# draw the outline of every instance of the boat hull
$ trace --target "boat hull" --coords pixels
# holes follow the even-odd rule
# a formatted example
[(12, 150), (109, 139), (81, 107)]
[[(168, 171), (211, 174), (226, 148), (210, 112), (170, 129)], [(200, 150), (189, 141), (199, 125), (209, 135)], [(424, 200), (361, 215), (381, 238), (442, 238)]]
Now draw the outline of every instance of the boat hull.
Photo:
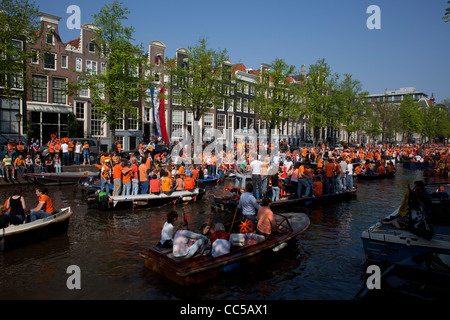
[(283, 247), (296, 242), (296, 237), (304, 232), (309, 226), (310, 222), (308, 216), (304, 214), (298, 213), (296, 218), (291, 216), (287, 219), (295, 219), (296, 221), (294, 229), (281, 235), (272, 237), (255, 244), (247, 246), (243, 246), (232, 249), (230, 253), (214, 258), (207, 255), (197, 255), (191, 258), (184, 260), (176, 260), (167, 253), (163, 253), (156, 248), (151, 248), (141, 253), (146, 268), (165, 277), (181, 286), (186, 286), (204, 283), (236, 269), (243, 265), (252, 264), (269, 255), (277, 254)]
[(65, 208), (56, 214), (43, 219), (39, 219), (35, 221), (16, 226), (13, 226), (0, 230), (0, 251), (8, 251), (42, 241), (68, 232), (70, 217), (72, 216), (72, 212), (70, 208)]

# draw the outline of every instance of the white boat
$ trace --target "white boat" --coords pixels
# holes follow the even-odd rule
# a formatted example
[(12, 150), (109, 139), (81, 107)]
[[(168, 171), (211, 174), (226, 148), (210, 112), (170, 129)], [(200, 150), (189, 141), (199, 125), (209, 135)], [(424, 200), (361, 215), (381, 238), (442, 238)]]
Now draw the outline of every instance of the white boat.
[(115, 196), (99, 196), (99, 192), (91, 193), (86, 199), (89, 208), (108, 209), (115, 209), (132, 206), (135, 207), (158, 206), (164, 205), (173, 202), (193, 202), (201, 199), (204, 193), (204, 189), (198, 187), (191, 190), (174, 191), (169, 194), (162, 193), (156, 194), (121, 195)]
[[(442, 194), (437, 196), (430, 192), (432, 202), (430, 223), (433, 233), (432, 237), (429, 240), (416, 234), (417, 233), (407, 229), (397, 229), (391, 224), (384, 224), (380, 221), (376, 223), (366, 230), (362, 232), (361, 237), (366, 257), (368, 262), (374, 262), (388, 265), (399, 262), (416, 255), (432, 252), (437, 253), (450, 254), (450, 198), (448, 198), (448, 192), (445, 190)], [(391, 214), (383, 220), (391, 220), (399, 216), (399, 207)], [(427, 189), (431, 188), (435, 190), (434, 185), (426, 185)], [(448, 184), (441, 184), (448, 188)], [(443, 197), (444, 194), (447, 193), (447, 197)]]
[(71, 208), (67, 207), (60, 210), (54, 214), (42, 219), (38, 219), (32, 222), (25, 223), (23, 224), (10, 226), (6, 228), (0, 229), (0, 251), (6, 251), (34, 243), (62, 234), (67, 232), (70, 218), (73, 214)]

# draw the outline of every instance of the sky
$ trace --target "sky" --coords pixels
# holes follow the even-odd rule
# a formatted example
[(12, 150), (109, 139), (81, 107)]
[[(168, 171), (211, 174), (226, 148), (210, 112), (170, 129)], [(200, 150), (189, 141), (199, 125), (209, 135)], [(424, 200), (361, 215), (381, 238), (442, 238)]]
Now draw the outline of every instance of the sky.
[[(205, 38), (209, 47), (215, 49), (226, 49), (232, 64), (242, 63), (248, 68), (259, 69), (261, 63), (270, 63), (278, 57), (299, 70), (302, 64), (307, 67), (324, 58), (333, 72), (340, 75), (349, 74), (362, 83), (362, 90), (375, 94), (404, 87), (413, 87), (435, 98), (437, 103), (450, 97), (450, 22), (446, 23), (442, 18), (448, 5), (447, 0), (309, 0), (283, 0), (271, 1), (263, 0), (153, 1), (121, 0), (122, 4), (130, 11), (126, 24), (134, 27), (135, 44), (142, 44), (147, 50), (149, 42), (157, 40), (166, 44), (166, 56), (173, 59), (176, 49), (195, 46), (200, 38)], [(94, 22), (92, 15), (98, 13), (103, 6), (114, 0), (34, 0), (40, 11), (61, 17), (59, 31), (62, 41), (67, 42), (80, 36), (80, 30), (68, 28), (67, 23), (73, 12), (67, 13), (68, 6), (75, 5), (80, 8), (81, 24)], [(379, 7), (379, 19), (375, 20), (374, 11), (367, 11), (372, 4)], [(379, 22), (379, 29), (368, 29), (367, 20), (373, 24)]]

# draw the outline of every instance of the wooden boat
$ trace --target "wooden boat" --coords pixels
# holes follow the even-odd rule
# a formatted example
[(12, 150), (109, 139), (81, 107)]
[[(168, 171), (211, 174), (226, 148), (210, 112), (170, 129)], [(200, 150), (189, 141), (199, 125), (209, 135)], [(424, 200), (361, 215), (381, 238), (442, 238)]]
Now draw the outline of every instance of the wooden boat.
[[(292, 205), (308, 205), (315, 203), (337, 201), (345, 200), (353, 198), (357, 196), (357, 189), (354, 189), (332, 194), (325, 194), (320, 196), (297, 198), (296, 194), (294, 194), (282, 197), (277, 201), (271, 203), (271, 207), (282, 207)], [(210, 205), (218, 210), (232, 213), (235, 211), (240, 199), (240, 195), (246, 191), (244, 189), (230, 185), (225, 185), (224, 189), (227, 193), (223, 196), (218, 196), (213, 194), (209, 196)], [(257, 200), (259, 203), (263, 200)]]
[(50, 173), (24, 173), (23, 176), (26, 180), (32, 183), (35, 183), (43, 185), (52, 185), (71, 184), (78, 183), (82, 181), (85, 181), (91, 178), (95, 178), (99, 177), (99, 172), (84, 171), (86, 172), (72, 172)]
[(187, 203), (194, 202), (201, 199), (204, 193), (204, 189), (200, 188), (196, 188), (192, 190), (174, 191), (170, 194), (166, 194), (162, 193), (158, 194), (147, 194), (129, 195), (109, 196), (106, 194), (102, 194), (97, 190), (87, 195), (86, 201), (88, 208), (105, 210), (112, 209), (120, 209), (132, 207), (143, 207), (160, 206), (172, 203), (176, 204), (179, 203)]
[(67, 232), (70, 218), (72, 215), (72, 211), (70, 207), (68, 207), (60, 210), (54, 214), (48, 217), (19, 225), (11, 226), (0, 230), (0, 251), (5, 251), (42, 241), (47, 239)]
[(409, 258), (397, 263), (393, 264), (383, 271), (380, 277), (380, 289), (369, 289), (366, 284), (362, 287), (355, 297), (356, 300), (365, 300), (372, 301), (376, 300), (393, 301), (446, 301), (450, 295), (450, 255), (439, 253), (427, 253)]
[[(430, 252), (450, 254), (450, 203), (448, 182), (442, 184), (427, 184), (426, 188), (431, 196), (431, 213), (429, 222), (433, 231), (432, 237), (428, 239), (418, 235), (417, 231), (406, 229), (395, 229), (392, 224), (383, 224), (381, 220), (362, 232), (361, 237), (367, 261), (388, 265), (399, 262), (413, 256)], [(398, 217), (400, 206), (397, 209), (383, 220), (388, 221)], [(448, 188), (442, 191), (441, 187)]]
[(356, 175), (357, 178), (363, 180), (374, 180), (379, 179), (390, 178), (394, 177), (396, 172), (394, 170), (393, 172), (389, 172), (382, 174), (375, 173), (371, 175), (365, 174), (359, 173), (361, 174)]
[(331, 194), (326, 194), (319, 196), (311, 197), (297, 198), (296, 195), (285, 197), (280, 198), (280, 200), (271, 203), (271, 207), (279, 207), (291, 205), (299, 205), (315, 203), (322, 203), (334, 201), (338, 201), (345, 200), (353, 198), (357, 196), (357, 189), (353, 189), (347, 191)]
[(307, 215), (302, 213), (290, 213), (286, 214), (274, 214), (278, 227), (279, 232), (272, 235), (266, 239), (255, 235), (251, 245), (244, 239), (252, 234), (238, 233), (232, 233), (230, 238), (231, 244), (231, 251), (227, 254), (214, 258), (209, 255), (207, 251), (202, 254), (197, 254), (190, 258), (186, 259), (180, 259), (173, 256), (171, 249), (162, 249), (155, 247), (143, 251), (140, 255), (144, 261), (145, 267), (164, 276), (169, 279), (182, 286), (198, 284), (203, 283), (229, 272), (244, 264), (253, 263), (257, 261), (264, 255), (275, 254), (288, 245), (296, 242), (297, 237), (308, 229), (310, 221)]

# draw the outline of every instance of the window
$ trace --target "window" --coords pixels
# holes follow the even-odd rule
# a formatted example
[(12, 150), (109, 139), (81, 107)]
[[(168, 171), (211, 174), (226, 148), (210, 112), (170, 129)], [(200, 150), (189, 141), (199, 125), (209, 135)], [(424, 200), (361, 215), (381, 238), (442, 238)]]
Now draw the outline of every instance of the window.
[(248, 113), (248, 101), (247, 99), (243, 99), (243, 112)]
[(206, 113), (203, 117), (204, 121), (203, 122), (204, 127), (207, 128), (213, 128), (214, 122), (214, 114), (212, 113)]
[(96, 61), (86, 60), (86, 73), (93, 75), (97, 74), (97, 63)]
[(34, 64), (39, 64), (39, 54), (38, 50), (34, 49), (32, 49), (31, 52), (31, 63)]
[(106, 72), (106, 62), (101, 62), (101, 72), (102, 74)]
[(254, 129), (254, 120), (253, 118), (249, 118), (248, 121), (248, 128), (249, 130)]
[(93, 42), (89, 42), (88, 49), (89, 47), (89, 52), (95, 52), (95, 43)]
[(182, 135), (181, 129), (183, 128), (183, 111), (177, 110), (173, 110), (172, 113), (172, 137), (181, 137)]
[(61, 68), (67, 69), (68, 67), (68, 59), (67, 55), (62, 55), (61, 58)]
[(234, 103), (236, 103), (235, 107), (235, 111), (237, 112), (241, 112), (241, 98), (237, 98), (236, 102)]
[(0, 120), (1, 118), (0, 125), (0, 129), (2, 133), (18, 133), (19, 129), (17, 120), (15, 115), (20, 112), (19, 106), (20, 106), (20, 99), (12, 99), (0, 98)]
[(226, 121), (226, 115), (224, 114), (217, 114), (217, 130), (224, 134), (225, 125)]
[(228, 115), (228, 128), (230, 129), (234, 129), (233, 124), (233, 115)]
[[(85, 87), (85, 88), (80, 89), (78, 92), (78, 96), (81, 97), (85, 97), (89, 98), (90, 97), (90, 93), (89, 89)], [(82, 77), (78, 77), (78, 84), (82, 86), (85, 81)]]
[(241, 129), (241, 121), (240, 123), (241, 118), (240, 116), (236, 116), (235, 129), (237, 130)]
[(54, 44), (54, 38), (53, 33), (47, 33), (46, 36), (46, 43), (52, 45)]
[(75, 106), (76, 116), (77, 119), (84, 119), (85, 113), (85, 103), (83, 102), (76, 102)]
[(77, 72), (81, 72), (83, 71), (82, 68), (82, 58), (76, 58), (76, 70)]
[[(128, 123), (128, 129), (131, 130), (138, 130), (138, 120), (137, 120), (139, 116), (138, 114), (134, 115), (130, 113), (129, 113), (127, 117)], [(137, 110), (136, 112), (138, 112)]]
[(91, 132), (92, 136), (101, 136), (103, 133), (102, 127), (102, 123), (101, 114), (99, 110), (94, 109), (93, 105), (92, 107), (91, 112)]
[(47, 78), (46, 76), (36, 75), (32, 75), (32, 101), (43, 102), (47, 102)]
[(64, 78), (52, 78), (52, 97), (53, 103), (58, 103), (65, 104), (66, 102), (66, 98), (65, 89), (66, 79)]
[(56, 70), (56, 55), (55, 53), (47, 52), (45, 53), (44, 54), (44, 67), (45, 69)]
[(246, 131), (247, 131), (248, 127), (247, 129), (247, 120), (249, 120), (245, 117), (243, 117), (242, 120), (242, 129)]

